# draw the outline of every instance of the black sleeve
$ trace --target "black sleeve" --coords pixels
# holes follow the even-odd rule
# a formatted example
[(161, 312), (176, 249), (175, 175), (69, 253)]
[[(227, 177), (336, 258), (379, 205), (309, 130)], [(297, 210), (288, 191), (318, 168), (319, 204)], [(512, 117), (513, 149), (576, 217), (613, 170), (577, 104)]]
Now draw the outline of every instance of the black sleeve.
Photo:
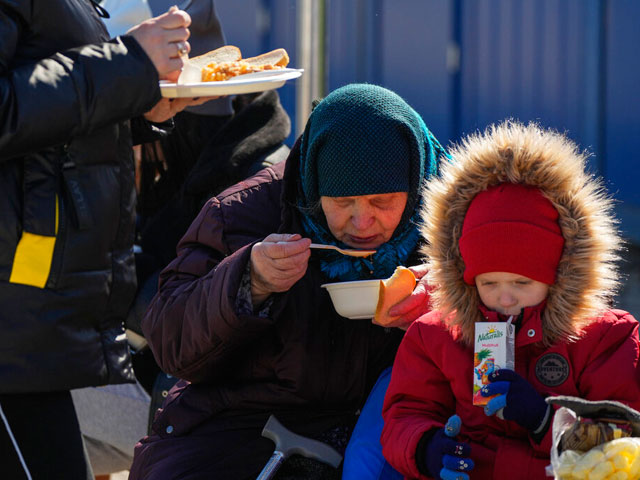
[(164, 122), (158, 123), (147, 121), (143, 116), (139, 116), (132, 119), (131, 120), (132, 143), (135, 145), (151, 142), (166, 137), (174, 130), (174, 124), (173, 117)]
[(127, 36), (118, 37), (108, 42), (82, 46), (64, 51), (38, 61), (11, 68), (15, 54), (27, 26), (27, 19), (21, 18), (19, 11), (2, 1), (0, 5), (0, 93), (0, 161), (66, 142), (76, 136), (85, 134), (110, 124), (140, 115), (149, 110), (161, 98), (157, 72), (151, 61), (135, 39)]

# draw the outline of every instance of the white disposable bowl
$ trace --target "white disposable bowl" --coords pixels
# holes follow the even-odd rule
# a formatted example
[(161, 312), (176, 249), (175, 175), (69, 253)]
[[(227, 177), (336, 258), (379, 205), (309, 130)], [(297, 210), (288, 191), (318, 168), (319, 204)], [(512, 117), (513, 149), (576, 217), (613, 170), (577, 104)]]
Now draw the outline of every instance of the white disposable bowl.
[(335, 309), (342, 316), (351, 319), (370, 319), (374, 316), (378, 300), (380, 280), (377, 279), (373, 280), (367, 280), (331, 283), (320, 285), (328, 290)]

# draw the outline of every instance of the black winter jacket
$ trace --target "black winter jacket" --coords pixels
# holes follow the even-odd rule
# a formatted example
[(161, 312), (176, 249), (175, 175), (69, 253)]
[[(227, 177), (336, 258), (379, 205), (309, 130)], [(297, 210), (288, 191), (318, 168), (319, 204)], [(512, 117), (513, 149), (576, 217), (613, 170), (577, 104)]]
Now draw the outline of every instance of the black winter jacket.
[(128, 118), (149, 110), (160, 98), (157, 71), (135, 39), (126, 36), (109, 41), (106, 31), (90, 0), (0, 0), (0, 201), (0, 393), (49, 391), (133, 380), (133, 375), (122, 323), (135, 289), (135, 280), (132, 247), (134, 230), (134, 171)]

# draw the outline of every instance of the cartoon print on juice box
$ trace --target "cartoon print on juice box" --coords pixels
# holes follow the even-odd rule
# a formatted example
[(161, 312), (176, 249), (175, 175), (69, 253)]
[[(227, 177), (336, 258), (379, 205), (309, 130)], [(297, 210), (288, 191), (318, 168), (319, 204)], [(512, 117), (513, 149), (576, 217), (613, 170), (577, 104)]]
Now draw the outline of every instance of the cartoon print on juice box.
[(511, 322), (512, 317), (505, 323), (490, 323), (480, 322), (475, 325), (474, 370), (473, 389), (473, 405), (485, 405), (497, 395), (489, 396), (482, 396), (480, 392), (482, 386), (489, 383), (488, 376), (492, 373), (503, 368), (514, 370), (514, 327)]

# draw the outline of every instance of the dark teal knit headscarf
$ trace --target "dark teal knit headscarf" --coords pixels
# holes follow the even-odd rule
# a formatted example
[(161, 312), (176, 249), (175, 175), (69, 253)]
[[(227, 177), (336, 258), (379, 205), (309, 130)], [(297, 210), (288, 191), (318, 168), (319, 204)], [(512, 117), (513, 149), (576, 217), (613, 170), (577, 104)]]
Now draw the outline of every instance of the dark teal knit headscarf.
[(382, 87), (366, 84), (353, 84), (337, 89), (319, 103), (310, 116), (301, 140), (300, 182), (298, 206), (302, 214), (302, 224), (306, 234), (313, 242), (337, 245), (344, 248), (352, 248), (338, 241), (330, 232), (319, 204), (321, 196), (352, 196), (399, 192), (408, 192), (408, 200), (400, 222), (391, 239), (377, 248), (376, 254), (366, 259), (349, 257), (328, 251), (313, 253), (321, 256), (321, 269), (331, 279), (344, 281), (371, 278), (386, 278), (392, 274), (396, 266), (404, 264), (419, 242), (418, 222), (421, 199), (421, 187), (425, 179), (436, 173), (439, 161), (448, 155), (428, 129), (419, 115), (398, 95)]

